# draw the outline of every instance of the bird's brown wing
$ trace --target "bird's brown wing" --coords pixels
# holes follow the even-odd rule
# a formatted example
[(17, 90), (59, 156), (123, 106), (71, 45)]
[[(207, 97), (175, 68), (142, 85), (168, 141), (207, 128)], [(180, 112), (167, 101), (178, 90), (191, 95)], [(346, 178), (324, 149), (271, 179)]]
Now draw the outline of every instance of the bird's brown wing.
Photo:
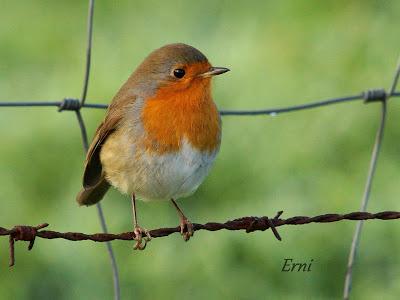
[(83, 179), (83, 183), (84, 189), (95, 185), (101, 180), (102, 174), (102, 167), (100, 159), (100, 152), (102, 146), (106, 140), (117, 128), (121, 118), (121, 116), (115, 113), (110, 110), (107, 115), (105, 119), (96, 130), (95, 136), (90, 146), (86, 157), (85, 168)]
[(114, 99), (109, 108), (106, 117), (97, 129), (93, 140), (90, 146), (86, 157), (84, 174), (83, 179), (83, 188), (77, 196), (77, 202), (81, 205), (90, 205), (96, 203), (101, 200), (108, 189), (109, 185), (104, 176), (100, 159), (100, 153), (102, 146), (110, 135), (117, 129), (123, 117), (126, 107), (136, 100), (134, 96), (126, 97), (127, 93), (123, 93), (122, 88)]
[(97, 129), (93, 140), (90, 146), (86, 157), (84, 174), (83, 179), (83, 188), (78, 194), (76, 200), (81, 205), (91, 205), (100, 201), (108, 190), (110, 186), (104, 177), (104, 175), (100, 159), (100, 152), (102, 146), (106, 140), (116, 129), (121, 118), (121, 116), (113, 112), (111, 106), (104, 120)]

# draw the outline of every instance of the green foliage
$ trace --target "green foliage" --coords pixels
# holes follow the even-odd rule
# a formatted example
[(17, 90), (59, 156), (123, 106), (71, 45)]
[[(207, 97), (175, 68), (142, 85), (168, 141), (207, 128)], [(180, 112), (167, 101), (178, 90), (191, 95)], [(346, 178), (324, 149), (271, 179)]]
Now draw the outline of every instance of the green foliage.
[[(311, 100), (358, 93), (366, 88), (389, 87), (400, 48), (398, 17), (400, 1), (210, 1), (98, 1), (95, 7), (92, 73), (88, 95), (89, 101), (107, 103), (131, 72), (150, 51), (167, 43), (181, 41), (197, 47), (216, 65), (229, 67), (232, 71), (216, 79), (214, 95), (219, 107), (233, 109), (276, 107), (301, 103)], [(358, 102), (273, 117), (224, 117), (222, 150), (209, 177), (195, 195), (180, 203), (193, 222), (221, 221), (247, 215), (274, 215), (277, 210), (285, 210), (283, 217), (358, 210), (379, 114), (379, 105)], [(132, 252), (133, 242), (113, 242), (120, 270), (123, 299), (175, 299), (179, 298), (200, 299), (328, 299), (341, 297), (346, 262), (355, 222), (340, 223), (284, 227), (279, 230), (284, 240), (278, 243), (270, 232), (198, 232), (189, 243), (184, 243), (178, 235), (152, 241), (144, 252)], [(0, 226), (49, 222), (51, 230), (99, 232), (99, 224), (95, 208), (79, 208), (73, 199), (80, 188), (83, 160), (79, 129), (73, 113), (58, 113), (52, 108), (5, 108), (0, 110), (0, 197), (1, 201)], [(80, 97), (83, 78), (87, 5), (84, 1), (1, 1), (0, 16), (0, 100), (59, 100), (65, 97)], [(7, 238), (0, 238), (0, 299), (109, 299), (113, 296), (110, 266), (104, 245), (90, 242), (49, 241), (37, 240), (34, 250), (28, 253), (22, 241), (16, 244), (16, 266), (10, 271), (7, 266)], [(400, 274), (400, 228), (398, 222), (369, 221), (365, 224), (354, 276), (353, 299), (396, 299), (400, 292), (398, 281)], [(400, 111), (397, 98), (389, 103), (389, 120), (369, 207), (369, 211), (398, 210), (400, 133), (399, 126)], [(131, 231), (130, 201), (113, 190), (103, 202), (110, 232)], [(178, 225), (176, 214), (169, 203), (141, 203), (138, 208), (141, 225), (148, 228)], [(312, 273), (281, 273), (284, 257), (307, 262), (314, 258)], [(105, 113), (98, 110), (83, 110), (90, 137)]]

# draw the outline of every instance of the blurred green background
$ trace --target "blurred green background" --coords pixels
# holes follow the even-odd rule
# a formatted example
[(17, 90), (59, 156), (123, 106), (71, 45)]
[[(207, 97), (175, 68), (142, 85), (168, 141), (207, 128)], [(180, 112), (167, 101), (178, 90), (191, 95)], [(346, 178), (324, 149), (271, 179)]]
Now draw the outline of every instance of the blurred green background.
[[(94, 18), (93, 63), (87, 102), (108, 103), (122, 83), (149, 52), (167, 43), (184, 42), (199, 48), (215, 65), (229, 67), (232, 71), (216, 79), (214, 93), (218, 107), (228, 109), (254, 109), (298, 104), (317, 99), (356, 94), (369, 88), (390, 86), (400, 49), (399, 1), (237, 1), (97, 1)], [(221, 152), (210, 175), (195, 195), (179, 203), (193, 222), (222, 221), (248, 215), (274, 215), (277, 210), (285, 210), (284, 217), (330, 213), (345, 213), (358, 210), (380, 111), (380, 104), (353, 103), (270, 117), (224, 117)], [(119, 266), (123, 299), (332, 299), (341, 297), (348, 252), (356, 222), (280, 227), (283, 242), (276, 241), (270, 232), (198, 232), (189, 243), (184, 243), (179, 235), (153, 240), (144, 252), (133, 252), (133, 243), (118, 241), (113, 244)], [(2, 108), (0, 112), (0, 226), (9, 228), (17, 224), (50, 223), (50, 228), (59, 231), (99, 232), (100, 228), (95, 207), (79, 208), (73, 199), (80, 188), (84, 156), (75, 115), (70, 112), (57, 113), (56, 108)], [(39, 100), (60, 100), (64, 97), (80, 97), (84, 73), (87, 1), (0, 1), (0, 101)], [(0, 239), (0, 299), (111, 299), (113, 292), (110, 267), (104, 243), (37, 240), (32, 252), (26, 252), (27, 243), (16, 243), (16, 267), (8, 269), (8, 239), (4, 237)], [(369, 221), (365, 224), (354, 274), (353, 299), (397, 299), (400, 292), (400, 224), (396, 221)], [(389, 104), (387, 129), (368, 211), (399, 210), (400, 106), (394, 98)], [(111, 233), (131, 230), (130, 200), (112, 190), (102, 203)], [(148, 228), (178, 225), (176, 213), (169, 203), (140, 203), (138, 207), (141, 225)], [(281, 273), (284, 257), (301, 262), (314, 261), (311, 273)], [(83, 113), (91, 138), (105, 111), (84, 109)]]

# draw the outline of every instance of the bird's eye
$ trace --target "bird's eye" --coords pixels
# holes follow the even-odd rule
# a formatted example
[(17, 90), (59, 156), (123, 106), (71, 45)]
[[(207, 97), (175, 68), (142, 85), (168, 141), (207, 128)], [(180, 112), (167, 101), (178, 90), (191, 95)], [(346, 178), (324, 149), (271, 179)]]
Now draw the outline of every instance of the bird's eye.
[(174, 76), (177, 78), (183, 78), (185, 74), (185, 70), (181, 69), (175, 69), (173, 72)]

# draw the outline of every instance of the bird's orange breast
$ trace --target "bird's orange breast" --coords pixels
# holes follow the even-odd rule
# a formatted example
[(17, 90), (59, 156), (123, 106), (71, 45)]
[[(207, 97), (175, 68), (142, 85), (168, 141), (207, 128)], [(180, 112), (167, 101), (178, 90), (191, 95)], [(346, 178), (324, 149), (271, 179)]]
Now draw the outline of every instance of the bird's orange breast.
[(204, 151), (211, 152), (218, 148), (220, 143), (220, 133), (221, 127), (219, 113), (215, 104), (212, 99), (210, 89), (210, 84), (205, 80), (200, 80), (192, 84), (187, 88), (183, 90), (178, 90), (171, 87), (161, 88), (153, 98), (148, 99), (145, 103), (142, 114), (143, 127), (146, 134), (144, 141), (145, 147), (152, 152), (160, 154), (179, 151), (182, 145), (183, 139), (186, 138), (194, 148), (200, 151)]

